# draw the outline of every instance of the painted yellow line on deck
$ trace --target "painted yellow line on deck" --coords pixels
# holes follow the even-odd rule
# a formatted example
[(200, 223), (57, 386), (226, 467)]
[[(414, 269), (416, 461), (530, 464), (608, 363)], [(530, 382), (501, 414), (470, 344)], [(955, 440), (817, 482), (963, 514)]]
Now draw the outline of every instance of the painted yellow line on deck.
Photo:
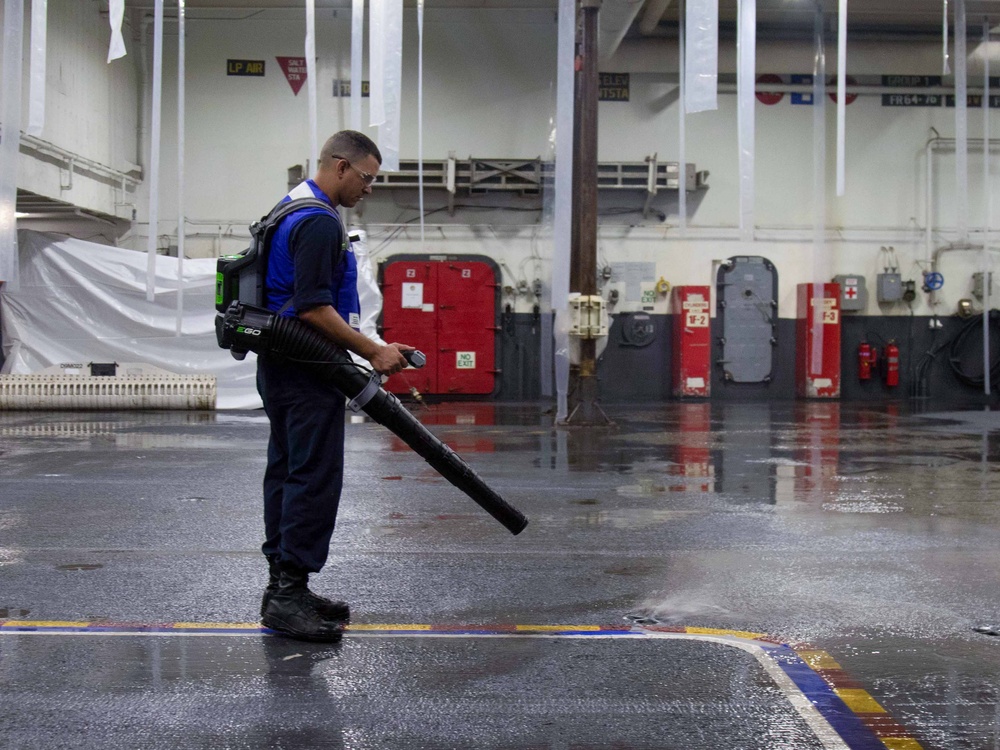
[(38, 621), (16, 620), (7, 620), (2, 623), (3, 627), (90, 627), (95, 625), (99, 625), (99, 623), (68, 621)]
[(910, 738), (879, 737), (879, 738), (888, 750), (923, 750), (923, 746), (914, 739)]
[(796, 652), (813, 670), (842, 670), (841, 666), (827, 652), (819, 650), (804, 650)]
[(259, 624), (241, 623), (203, 622), (205, 623), (189, 622), (175, 622), (168, 626), (177, 629), (234, 629), (259, 630), (261, 626)]
[(862, 689), (833, 688), (835, 692), (853, 712), (861, 714), (868, 713), (886, 713), (885, 709), (866, 691)]
[(544, 632), (581, 631), (597, 632), (602, 630), (602, 626), (586, 625), (516, 625), (515, 629), (519, 632), (529, 631)]
[(766, 634), (744, 631), (694, 627), (686, 627), (685, 632), (692, 634), (717, 635), (726, 636), (732, 636), (749, 639), (754, 639), (765, 638)]
[(387, 624), (383, 625), (375, 624), (352, 624), (345, 627), (345, 631), (429, 631), (433, 629), (431, 625), (421, 624)]

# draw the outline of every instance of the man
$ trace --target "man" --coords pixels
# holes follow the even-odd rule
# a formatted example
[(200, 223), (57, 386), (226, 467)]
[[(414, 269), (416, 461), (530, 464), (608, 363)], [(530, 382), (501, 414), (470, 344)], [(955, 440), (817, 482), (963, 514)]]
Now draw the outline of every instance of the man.
[[(257, 383), (271, 427), (264, 487), (265, 541), (261, 548), (269, 563), (269, 582), (261, 604), (262, 624), (289, 637), (317, 641), (337, 641), (350, 614), (348, 604), (319, 597), (308, 589), (308, 574), (319, 572), (326, 561), (335, 522), (343, 480), (345, 396), (307, 372), (296, 363), (270, 354), (258, 357)], [(340, 346), (368, 360), (374, 370), (386, 376), (398, 372), (408, 364), (402, 354), (413, 347), (372, 341), (357, 330), (360, 324), (356, 265), (342, 220), (322, 209), (310, 207), (296, 211), (283, 219), (274, 234), (269, 251), (265, 291), (265, 306), (283, 315), (296, 316)], [(315, 177), (298, 186), (284, 198), (314, 197), (336, 206), (354, 207), (371, 189), (382, 160), (378, 148), (367, 136), (355, 131), (339, 131), (323, 147)]]

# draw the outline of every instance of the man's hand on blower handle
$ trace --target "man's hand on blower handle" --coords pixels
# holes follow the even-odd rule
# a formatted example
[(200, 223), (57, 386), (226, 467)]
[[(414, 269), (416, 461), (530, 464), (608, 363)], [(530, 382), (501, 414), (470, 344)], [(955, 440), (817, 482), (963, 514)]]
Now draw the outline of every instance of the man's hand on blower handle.
[(383, 375), (390, 375), (399, 372), (407, 366), (408, 362), (407, 354), (417, 352), (415, 348), (404, 344), (392, 343), (378, 348), (374, 355), (368, 358), (374, 370)]

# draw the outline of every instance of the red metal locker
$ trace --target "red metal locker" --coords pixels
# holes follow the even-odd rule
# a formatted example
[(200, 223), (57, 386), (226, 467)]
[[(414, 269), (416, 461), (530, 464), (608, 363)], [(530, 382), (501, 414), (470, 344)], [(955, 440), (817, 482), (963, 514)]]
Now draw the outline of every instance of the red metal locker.
[(840, 289), (837, 283), (815, 284), (797, 284), (796, 355), (796, 387), (798, 396), (808, 398), (836, 398), (840, 397), (841, 373), (841, 352)]
[(426, 365), (422, 369), (408, 368), (401, 373), (389, 378), (384, 387), (391, 393), (408, 393), (412, 387), (422, 393), (432, 393), (437, 385), (437, 317), (436, 310), (437, 288), (437, 274), (436, 263), (421, 261), (398, 261), (385, 266), (383, 278), (383, 338), (388, 342), (399, 342), (413, 346), (422, 351), (428, 359)]
[(710, 290), (708, 286), (682, 286), (673, 288), (672, 299), (673, 327), (673, 345), (672, 362), (674, 395), (680, 397), (706, 397), (710, 395), (710, 354), (711, 350), (710, 319)]
[(388, 379), (386, 387), (391, 393), (406, 393), (413, 387), (425, 394), (463, 394), (490, 395), (495, 391), (496, 377), (495, 349), (496, 343), (496, 273), (491, 265), (483, 261), (463, 260), (440, 261), (401, 259), (387, 262), (383, 274), (383, 336), (388, 342), (397, 341), (415, 346), (425, 352), (428, 362), (422, 370), (409, 369)]

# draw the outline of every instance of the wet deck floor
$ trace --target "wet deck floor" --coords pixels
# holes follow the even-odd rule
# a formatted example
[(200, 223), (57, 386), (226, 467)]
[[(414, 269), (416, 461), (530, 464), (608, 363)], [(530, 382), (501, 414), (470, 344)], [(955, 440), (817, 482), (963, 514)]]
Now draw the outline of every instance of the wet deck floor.
[(419, 417), (532, 521), (520, 536), (513, 537), (382, 428), (366, 422), (349, 425), (344, 501), (328, 567), (315, 587), (351, 600), (355, 627), (337, 646), (309, 645), (267, 636), (253, 626), (263, 583), (258, 495), (267, 426), (261, 413), (0, 413), (0, 747), (424, 748), (862, 748), (976, 750), (1000, 747), (1000, 639), (973, 631), (978, 625), (1000, 626), (1000, 414), (980, 411), (929, 413), (834, 403), (609, 406), (615, 430), (553, 430), (544, 405), (470, 404), (426, 406)]

